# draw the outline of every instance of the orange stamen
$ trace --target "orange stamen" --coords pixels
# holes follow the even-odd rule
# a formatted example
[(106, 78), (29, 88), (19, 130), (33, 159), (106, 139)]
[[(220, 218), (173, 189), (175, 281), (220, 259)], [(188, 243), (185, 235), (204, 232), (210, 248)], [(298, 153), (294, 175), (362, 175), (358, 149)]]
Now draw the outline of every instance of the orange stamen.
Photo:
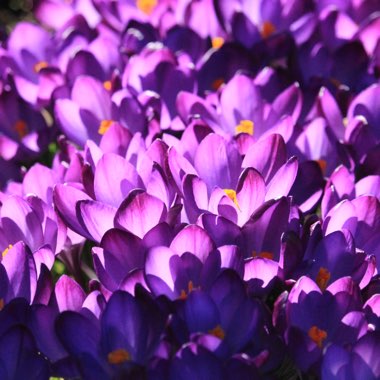
[(261, 36), (265, 39), (269, 37), (276, 31), (276, 27), (269, 21), (265, 21), (262, 26), (261, 31)]
[(212, 46), (214, 49), (218, 49), (223, 45), (225, 41), (223, 37), (213, 37), (211, 43), (212, 41)]
[(130, 360), (131, 360), (131, 356), (130, 356), (129, 352), (124, 349), (116, 349), (108, 354), (107, 359), (110, 364), (121, 364)]
[(113, 120), (103, 120), (100, 125), (98, 131), (99, 134), (104, 135), (108, 130), (114, 122)]
[(223, 189), (223, 190), (226, 194), (233, 202), (237, 207), (239, 210), (240, 208), (237, 200), (236, 191), (232, 189)]
[(239, 124), (235, 127), (235, 134), (243, 133), (247, 133), (248, 134), (253, 135), (254, 131), (254, 123), (250, 120), (241, 120)]
[(11, 244), (9, 244), (8, 247), (3, 250), (2, 255), (3, 258), (8, 254), (9, 250), (13, 248), (13, 245)]
[(216, 327), (208, 331), (208, 333), (222, 340), (225, 336), (225, 332), (224, 331), (220, 325), (217, 325)]
[(48, 62), (44, 61), (40, 61), (34, 65), (33, 68), (33, 69), (35, 73), (39, 73), (42, 69), (47, 68), (49, 66)]
[(107, 91), (111, 91), (112, 89), (112, 82), (108, 80), (103, 82), (103, 86)]
[(137, 0), (136, 3), (137, 8), (143, 12), (144, 13), (148, 15), (152, 13), (157, 4), (157, 0)]
[(326, 268), (322, 267), (321, 267), (318, 272), (316, 279), (316, 282), (321, 290), (324, 291), (327, 287), (327, 285), (330, 279), (331, 275), (329, 271)]
[(323, 344), (323, 342), (327, 337), (327, 332), (318, 328), (317, 326), (313, 326), (309, 329), (308, 333), (309, 337), (316, 343), (319, 348), (322, 348)]
[(182, 289), (180, 294), (179, 299), (184, 300), (185, 300), (190, 293), (197, 288), (194, 287), (193, 281), (192, 283), (191, 279), (188, 283), (188, 288), (186, 293), (186, 291)]
[(252, 252), (252, 257), (256, 258), (257, 257), (263, 258), (271, 260), (273, 260), (274, 256), (275, 255), (271, 252), (267, 251), (263, 251), (259, 253), (258, 253), (255, 251)]
[(26, 122), (22, 120), (18, 120), (14, 125), (14, 129), (17, 133), (20, 139), (21, 139), (27, 135), (28, 134), (28, 130)]
[(215, 79), (212, 83), (211, 86), (214, 91), (216, 91), (225, 83), (223, 78), (219, 78)]

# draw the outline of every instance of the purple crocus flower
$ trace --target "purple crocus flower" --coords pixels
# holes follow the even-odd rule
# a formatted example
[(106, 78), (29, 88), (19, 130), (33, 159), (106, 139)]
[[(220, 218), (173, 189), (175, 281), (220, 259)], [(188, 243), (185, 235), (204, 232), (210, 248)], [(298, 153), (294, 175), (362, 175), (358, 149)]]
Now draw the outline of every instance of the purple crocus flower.
[(286, 304), (286, 319), (287, 327), (285, 335), (286, 341), (297, 364), (301, 370), (306, 371), (312, 368), (318, 374), (318, 367), (325, 348), (331, 343), (340, 344), (352, 344), (367, 332), (367, 323), (361, 309), (360, 294), (357, 287), (349, 277), (339, 279), (322, 291), (318, 284), (307, 277), (302, 277), (294, 286), (289, 294)]
[(341, 201), (345, 199), (353, 200), (353, 199), (362, 195), (372, 195), (380, 199), (379, 189), (378, 184), (380, 179), (378, 175), (369, 175), (364, 177), (355, 183), (355, 178), (353, 173), (348, 170), (345, 166), (338, 166), (331, 175), (326, 184), (324, 195), (321, 204), (321, 213), (323, 218), (325, 218), (328, 212), (333, 207)]
[(123, 76), (123, 87), (130, 86), (140, 92), (148, 90), (157, 93), (162, 100), (163, 113), (168, 113), (172, 119), (176, 113), (176, 109), (175, 104), (177, 95), (179, 91), (193, 91), (195, 87), (194, 70), (190, 63), (181, 63), (170, 50), (164, 47), (159, 43), (146, 46), (140, 53), (140, 54), (133, 56), (126, 67)]
[(27, 378), (36, 380), (49, 377), (49, 365), (47, 360), (40, 355), (39, 355), (34, 338), (28, 330), (22, 326), (15, 326), (0, 336), (0, 353), (1, 357), (0, 362), (0, 376), (5, 379)]
[(63, 77), (60, 71), (54, 64), (54, 45), (52, 36), (40, 26), (27, 22), (20, 22), (15, 28), (10, 35), (7, 46), (9, 54), (15, 62), (16, 66), (14, 74), (14, 78), (17, 90), (21, 97), (28, 102), (35, 105), (39, 102), (44, 105), (48, 104), (52, 93), (55, 89), (64, 83)]
[(41, 113), (37, 111), (18, 96), (15, 92), (3, 91), (0, 95), (0, 112), (1, 118), (0, 127), (1, 131), (0, 142), (0, 156), (6, 160), (14, 160), (19, 161), (29, 157), (34, 157), (46, 148), (52, 136), (52, 130), (48, 128), (47, 124)]
[(298, 119), (301, 110), (302, 100), (300, 90), (296, 84), (286, 89), (278, 95), (271, 105), (264, 99), (259, 85), (255, 84), (254, 79), (242, 74), (237, 74), (220, 90), (220, 98), (217, 110), (214, 110), (206, 101), (191, 94), (186, 93), (182, 93), (177, 100), (177, 107), (181, 116), (185, 120), (193, 115), (197, 115), (205, 121), (217, 133), (228, 136), (233, 136), (241, 133), (245, 133), (252, 136), (256, 140), (271, 133), (278, 133), (283, 135), (285, 141), (288, 141), (292, 135), (294, 126)]
[[(157, 350), (166, 319), (165, 314), (160, 311), (155, 301), (144, 292), (140, 292), (134, 297), (127, 293), (119, 291), (112, 295), (99, 321), (87, 314), (68, 311), (58, 317), (56, 327), (57, 335), (66, 349), (77, 361), (80, 374), (85, 377), (90, 377), (94, 379), (109, 379), (116, 375), (125, 376), (134, 374), (142, 376), (145, 372), (144, 366), (147, 366)], [(79, 325), (81, 333), (77, 334)], [(126, 317), (120, 319), (120, 314)]]
[(322, 374), (322, 379), (362, 379), (377, 379), (380, 375), (380, 363), (376, 354), (379, 349), (380, 340), (380, 336), (378, 332), (370, 332), (363, 336), (349, 349), (349, 348), (336, 345), (331, 345), (327, 350), (322, 365), (321, 376)]
[(306, 272), (309, 277), (314, 279), (321, 289), (325, 289), (336, 280), (349, 275), (359, 286), (362, 289), (367, 286), (375, 271), (376, 266), (374, 256), (368, 257), (362, 250), (356, 250), (352, 237), (349, 233), (344, 234), (342, 231), (335, 231), (324, 237), (312, 248), (307, 249), (307, 254), (305, 258), (308, 262)]
[(227, 358), (236, 353), (242, 352), (250, 340), (254, 338), (256, 332), (261, 329), (261, 324), (262, 312), (260, 303), (256, 302), (248, 297), (245, 292), (243, 282), (237, 273), (226, 268), (214, 281), (208, 291), (200, 289), (192, 289), (182, 303), (178, 305), (179, 309), (173, 327), (177, 335), (177, 339), (185, 343), (187, 339), (199, 333), (209, 334), (217, 338), (214, 345), (213, 350), (217, 356)]
[[(294, 157), (286, 161), (285, 154), (281, 148), (281, 138), (274, 135), (254, 144), (249, 148), (243, 161), (234, 141), (227, 141), (221, 136), (213, 133), (207, 135), (200, 143), (194, 154), (194, 167), (185, 159), (180, 157), (173, 149), (169, 152), (169, 166), (178, 187), (183, 190), (185, 208), (188, 217), (191, 222), (195, 221), (199, 214), (206, 211), (223, 216), (240, 226), (244, 225), (255, 211), (267, 200), (280, 197), (288, 194), (294, 182), (298, 166)], [(269, 156), (261, 157), (259, 153), (265, 147), (273, 147), (274, 151), (270, 154), (270, 163), (265, 161)], [(210, 158), (205, 164), (204, 159), (206, 155)], [(265, 185), (263, 174), (268, 182)], [(241, 166), (247, 168), (241, 172)], [(255, 170), (257, 168), (263, 172), (261, 173)], [(279, 151), (279, 157), (274, 153)]]
[(378, 215), (380, 208), (378, 199), (372, 196), (363, 195), (350, 201), (348, 200), (343, 200), (330, 210), (325, 219), (323, 225), (323, 229), (326, 235), (338, 230), (347, 229), (353, 235), (356, 246), (360, 249), (363, 249), (368, 255), (376, 255), (380, 237), (378, 223), (379, 225), (379, 220)]
[(69, 20), (77, 14), (82, 14), (93, 28), (99, 23), (100, 17), (91, 1), (87, 0), (77, 0), (69, 2), (62, 0), (40, 0), (36, 5), (34, 12), (35, 15), (40, 22), (50, 28), (59, 29), (69, 22)]
[[(0, 213), (1, 217), (0, 239), (3, 247), (17, 243), (19, 241), (25, 242), (34, 254), (43, 247), (49, 250), (53, 253), (59, 253), (64, 243), (65, 237), (65, 231), (60, 224), (54, 211), (38, 197), (31, 195), (26, 199), (16, 196), (11, 196), (4, 198)], [(53, 262), (45, 262), (46, 265), (51, 268)]]
[(76, 79), (71, 92), (71, 99), (58, 99), (55, 104), (55, 115), (61, 128), (72, 141), (83, 146), (88, 138), (98, 143), (101, 137), (114, 122), (111, 116), (111, 100), (110, 95), (104, 87), (102, 83), (94, 78), (87, 76), (81, 76)]

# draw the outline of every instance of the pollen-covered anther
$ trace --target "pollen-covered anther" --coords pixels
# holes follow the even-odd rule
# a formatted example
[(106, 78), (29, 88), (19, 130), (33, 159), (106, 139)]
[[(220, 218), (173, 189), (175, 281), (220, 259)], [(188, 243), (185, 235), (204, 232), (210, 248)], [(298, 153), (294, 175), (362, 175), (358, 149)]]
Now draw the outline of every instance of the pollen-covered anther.
[(8, 254), (9, 250), (13, 248), (13, 245), (11, 244), (9, 244), (8, 247), (3, 250), (2, 255), (3, 258)]
[(316, 161), (320, 168), (323, 174), (327, 173), (326, 172), (327, 166), (327, 161), (323, 159), (320, 159), (316, 160)]
[(274, 256), (275, 255), (271, 252), (267, 251), (262, 251), (259, 253), (258, 253), (255, 251), (252, 252), (252, 257), (255, 258), (259, 257), (261, 258), (270, 259), (268, 260), (273, 260)]
[(39, 73), (42, 69), (47, 68), (49, 66), (48, 62), (44, 61), (40, 61), (36, 63), (33, 67), (33, 69), (35, 73)]
[(181, 290), (180, 294), (179, 299), (184, 300), (185, 300), (190, 293), (194, 290), (197, 289), (194, 285), (192, 281), (190, 280), (188, 283), (187, 291), (183, 289)]
[(103, 86), (107, 91), (111, 91), (112, 89), (112, 82), (109, 80), (103, 82)]
[(157, 0), (137, 0), (136, 3), (137, 8), (144, 13), (148, 15), (152, 13), (157, 4)]
[(113, 120), (102, 120), (98, 130), (98, 132), (100, 135), (104, 135), (108, 130), (114, 122)]
[(5, 304), (5, 302), (3, 298), (0, 298), (0, 311), (4, 308)]
[(131, 360), (131, 356), (127, 350), (123, 349), (116, 349), (108, 354), (107, 359), (110, 364), (121, 364), (130, 360)]
[(215, 79), (212, 83), (211, 86), (214, 91), (217, 91), (225, 82), (223, 78), (219, 78)]
[(323, 291), (327, 288), (327, 285), (330, 279), (331, 275), (329, 271), (326, 268), (322, 267), (321, 267), (318, 272), (316, 279), (316, 282), (320, 289)]
[(27, 135), (28, 133), (28, 128), (26, 122), (22, 120), (17, 120), (14, 125), (13, 127), (14, 129), (17, 133), (20, 139), (21, 139)]
[(225, 332), (224, 331), (220, 325), (217, 325), (216, 327), (208, 331), (209, 334), (214, 336), (222, 340), (225, 336)]
[(327, 332), (324, 330), (320, 329), (316, 326), (312, 326), (309, 330), (308, 333), (309, 337), (316, 343), (319, 348), (322, 348), (323, 344), (323, 342), (327, 337)]
[(214, 49), (218, 49), (223, 45), (225, 41), (223, 37), (217, 36), (218, 37), (213, 37), (211, 41), (212, 42), (212, 46)]
[(236, 191), (232, 189), (223, 189), (226, 194), (233, 202), (237, 207), (240, 211), (240, 209), (237, 198)]
[(235, 127), (235, 134), (244, 133), (246, 133), (252, 135), (254, 134), (254, 122), (250, 120), (241, 120), (239, 124)]
[(271, 36), (276, 31), (276, 27), (269, 21), (265, 21), (262, 25), (261, 32), (261, 36), (265, 39)]

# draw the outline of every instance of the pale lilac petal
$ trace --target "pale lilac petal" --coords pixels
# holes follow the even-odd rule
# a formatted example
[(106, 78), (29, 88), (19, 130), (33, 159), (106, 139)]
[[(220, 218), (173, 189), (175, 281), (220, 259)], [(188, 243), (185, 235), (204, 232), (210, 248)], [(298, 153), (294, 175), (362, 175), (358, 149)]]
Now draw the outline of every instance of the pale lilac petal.
[(170, 248), (179, 255), (181, 255), (186, 252), (190, 252), (199, 258), (203, 262), (205, 261), (209, 254), (214, 248), (214, 244), (210, 237), (204, 229), (196, 225), (188, 225), (178, 233), (171, 243)]
[(232, 142), (228, 142), (222, 137), (216, 134), (210, 134), (202, 140), (199, 146), (194, 159), (194, 165), (197, 170), (200, 178), (204, 180), (207, 185), (210, 192), (217, 186), (223, 189), (235, 189), (237, 184), (237, 180), (240, 174), (241, 158), (236, 146)]
[(77, 206), (79, 211), (80, 211), (81, 221), (88, 232), (94, 241), (100, 242), (104, 234), (109, 230), (114, 227), (114, 219), (116, 212), (116, 208), (113, 207), (100, 202), (89, 200), (85, 200), (83, 201), (79, 201)]
[(265, 183), (261, 175), (255, 169), (251, 168), (244, 170), (240, 177), (236, 192), (236, 196), (238, 205), (240, 211), (238, 214), (238, 221), (239, 227), (246, 223), (254, 211), (260, 206), (264, 203), (265, 196), (266, 190)]
[(80, 223), (77, 212), (77, 205), (79, 201), (84, 200), (91, 200), (91, 198), (85, 193), (79, 190), (72, 186), (58, 184), (54, 189), (53, 197), (55, 205), (57, 209), (60, 216), (70, 228), (79, 234), (83, 236), (91, 238)]
[(251, 167), (256, 169), (263, 177), (266, 183), (270, 181), (278, 170), (286, 161), (287, 156), (286, 151), (286, 145), (281, 135), (273, 134), (257, 142), (249, 149), (243, 161), (242, 166), (244, 168)]
[(267, 191), (266, 195), (265, 200), (276, 199), (282, 196), (287, 196), (289, 192), (293, 185), (297, 175), (298, 167), (298, 161), (296, 157), (292, 157), (279, 169), (270, 182), (267, 187)]
[(97, 200), (118, 208), (121, 203), (126, 197), (131, 190), (138, 188), (143, 188), (142, 182), (134, 166), (132, 165), (125, 159), (120, 156), (113, 153), (107, 153), (99, 160), (95, 171), (94, 180), (94, 191)]
[(115, 226), (131, 232), (142, 239), (146, 233), (158, 224), (166, 219), (167, 211), (164, 203), (159, 199), (144, 192), (133, 192), (128, 197), (120, 206), (115, 217)]
[(82, 307), (84, 301), (86, 297), (84, 290), (80, 287), (78, 283), (66, 275), (62, 275), (57, 282), (55, 286), (55, 294), (58, 307), (59, 311), (62, 312), (68, 310), (79, 311)]

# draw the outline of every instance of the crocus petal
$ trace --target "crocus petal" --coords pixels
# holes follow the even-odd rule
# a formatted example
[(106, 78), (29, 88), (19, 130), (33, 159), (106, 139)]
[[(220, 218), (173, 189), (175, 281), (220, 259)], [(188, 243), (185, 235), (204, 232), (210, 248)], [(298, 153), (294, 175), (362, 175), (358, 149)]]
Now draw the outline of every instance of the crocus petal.
[(78, 283), (66, 275), (62, 275), (57, 282), (55, 288), (55, 294), (58, 307), (59, 311), (62, 312), (67, 310), (78, 311), (80, 310), (86, 297), (84, 290), (80, 287)]
[(266, 183), (269, 183), (275, 174), (286, 161), (286, 145), (281, 135), (276, 134), (272, 134), (267, 137), (255, 143), (247, 152), (242, 163), (243, 168), (251, 167), (256, 169), (263, 177)]
[(132, 189), (139, 188), (143, 188), (143, 185), (134, 166), (118, 155), (110, 153), (103, 155), (96, 167), (94, 179), (94, 189), (97, 200), (118, 207)]
[(124, 229), (131, 232), (142, 239), (146, 233), (166, 218), (167, 211), (164, 203), (157, 198), (144, 192), (132, 192), (120, 206), (115, 215), (115, 226), (119, 228)]
[(265, 183), (261, 175), (254, 168), (250, 168), (244, 170), (239, 178), (239, 180), (236, 192), (237, 203), (239, 206), (240, 211), (238, 214), (238, 224), (241, 226), (245, 224), (256, 209), (264, 203), (265, 193), (266, 192)]
[(264, 200), (276, 199), (282, 196), (287, 196), (295, 181), (298, 169), (298, 161), (296, 157), (292, 157), (280, 168), (270, 182), (267, 187), (267, 192)]
[(114, 226), (114, 219), (116, 212), (116, 208), (107, 205), (100, 202), (89, 200), (85, 200), (77, 202), (77, 207), (80, 213), (81, 221), (83, 224), (83, 228), (85, 228), (94, 241), (100, 242), (104, 234)]
[(172, 249), (165, 247), (156, 247), (149, 250), (146, 257), (145, 268), (146, 280), (149, 287), (156, 296), (164, 294), (173, 300), (175, 298), (174, 287), (174, 280), (171, 272), (169, 263), (171, 258), (176, 254)]
[(214, 248), (214, 244), (213, 242), (205, 230), (200, 227), (196, 225), (188, 225), (178, 233), (171, 243), (170, 248), (180, 255), (185, 252), (189, 252), (195, 254), (203, 263), (208, 255)]
[(84, 145), (87, 139), (91, 138), (99, 141), (100, 137), (96, 137), (99, 126), (99, 122), (88, 110), (81, 110), (78, 104), (69, 99), (58, 99), (55, 104), (54, 113), (61, 128), (66, 135), (74, 142), (82, 146)]
[(58, 211), (60, 215), (67, 225), (73, 230), (83, 236), (88, 237), (88, 234), (82, 226), (79, 221), (77, 214), (77, 205), (79, 201), (84, 200), (90, 200), (91, 198), (85, 193), (71, 186), (58, 184), (54, 189), (53, 198)]
[(194, 159), (194, 165), (198, 172), (200, 178), (204, 180), (207, 185), (210, 193), (216, 185), (217, 186), (223, 189), (232, 189), (236, 188), (238, 177), (240, 173), (241, 162), (241, 158), (235, 145), (229, 143), (222, 137), (216, 134), (210, 134), (202, 140), (199, 146)]
[(37, 280), (35, 263), (32, 255), (23, 242), (19, 242), (12, 247), (5, 256), (2, 261), (2, 264), (6, 270), (10, 285), (9, 294), (11, 298), (20, 297), (25, 298), (28, 302), (32, 301), (36, 290)]

